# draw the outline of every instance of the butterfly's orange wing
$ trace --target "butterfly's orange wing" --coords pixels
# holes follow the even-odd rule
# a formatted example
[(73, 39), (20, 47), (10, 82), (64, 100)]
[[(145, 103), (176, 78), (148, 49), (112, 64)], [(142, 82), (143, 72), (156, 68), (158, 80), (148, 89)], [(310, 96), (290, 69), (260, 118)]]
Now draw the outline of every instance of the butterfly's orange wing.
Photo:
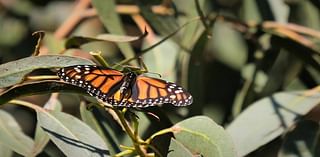
[(76, 66), (72, 66), (63, 68), (58, 71), (58, 76), (65, 81), (86, 89), (89, 94), (98, 98), (104, 101), (105, 101), (119, 89), (123, 80), (124, 74), (119, 71), (112, 69), (104, 68), (96, 66), (82, 65), (78, 65)]
[[(168, 103), (172, 104), (176, 106), (184, 106), (192, 104), (193, 98), (186, 90), (174, 83), (173, 83), (159, 79), (143, 76), (137, 76), (136, 80), (131, 89), (131, 96), (121, 101), (118, 99), (109, 100), (109, 104), (110, 103), (116, 106), (135, 107), (146, 107)], [(115, 95), (117, 95), (117, 91)]]
[[(145, 107), (163, 104), (168, 103), (172, 104), (176, 106), (183, 106), (190, 105), (193, 101), (192, 97), (186, 90), (174, 83), (159, 79), (138, 75), (140, 76), (136, 76), (131, 80), (126, 82), (125, 79), (128, 75), (116, 70), (112, 69), (86, 65), (79, 65), (75, 66), (72, 66), (60, 69), (57, 73), (59, 77), (65, 81), (86, 89), (88, 93), (92, 96), (94, 96), (103, 101), (109, 103), (114, 106), (135, 107)], [(129, 83), (130, 87), (127, 93), (122, 93), (120, 88), (122, 84), (126, 84)]]

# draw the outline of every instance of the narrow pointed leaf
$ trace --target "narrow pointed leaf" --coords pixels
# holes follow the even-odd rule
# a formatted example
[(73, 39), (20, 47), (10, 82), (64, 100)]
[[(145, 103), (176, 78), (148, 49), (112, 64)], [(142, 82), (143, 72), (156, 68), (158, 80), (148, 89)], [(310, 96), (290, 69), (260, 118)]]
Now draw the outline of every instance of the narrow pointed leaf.
[(37, 111), (37, 118), (39, 123), (44, 131), (48, 134), (50, 138), (57, 146), (66, 156), (75, 156), (79, 157), (94, 156), (109, 156), (109, 152), (107, 147), (99, 135), (83, 122), (72, 116), (62, 112), (47, 112)]
[(127, 36), (123, 35), (105, 34), (101, 34), (96, 37), (88, 37), (76, 36), (72, 37), (66, 41), (65, 46), (65, 48), (69, 49), (70, 48), (79, 48), (81, 45), (96, 41), (113, 42), (131, 42), (139, 40), (144, 38), (147, 34), (147, 32), (146, 32), (140, 36)]
[[(39, 123), (37, 123), (36, 128), (34, 141), (35, 141), (32, 153), (34, 153), (31, 155), (35, 156), (41, 152), (42, 152), (44, 148), (47, 144), (49, 141), (49, 137), (45, 132), (40, 126)], [(62, 105), (58, 99), (50, 99), (44, 106), (45, 109), (57, 111), (61, 111), (62, 109)]]
[(33, 140), (22, 132), (22, 130), (16, 121), (11, 115), (6, 112), (2, 110), (0, 110), (0, 144), (14, 151), (19, 154), (26, 156), (28, 156), (31, 152), (34, 142)]
[[(116, 4), (115, 0), (92, 0), (92, 4), (94, 8), (96, 8), (98, 15), (102, 22), (109, 32), (113, 34), (124, 35), (125, 33), (120, 18), (115, 9), (116, 8)], [(134, 52), (130, 44), (128, 43), (118, 43), (118, 45), (123, 54), (124, 54), (125, 58), (131, 58), (135, 56)]]
[(281, 92), (273, 95), (269, 97), (264, 98), (254, 103), (244, 111), (227, 127), (227, 131), (229, 132), (232, 137), (235, 144), (237, 150), (240, 156), (244, 156), (260, 147), (261, 146), (271, 141), (280, 135), (290, 126), (294, 124), (295, 120), (306, 114), (316, 106), (320, 103), (320, 94), (318, 93), (310, 95), (305, 94), (305, 92)]
[[(113, 155), (119, 152), (120, 149), (116, 146), (118, 145), (116, 142), (116, 137), (113, 132), (107, 132), (110, 130), (106, 130), (104, 127), (103, 129), (91, 111), (89, 111), (84, 103), (81, 103), (80, 106), (80, 111), (81, 119), (89, 126), (94, 130), (102, 137), (104, 141), (108, 146), (109, 149), (110, 147), (110, 154)], [(108, 134), (105, 134), (106, 133)]]
[(25, 58), (10, 62), (0, 65), (0, 88), (8, 87), (21, 82), (24, 78), (24, 76), (36, 69), (45, 68), (51, 68), (68, 66), (82, 64), (92, 65), (94, 63), (90, 61), (85, 59), (73, 57), (57, 55), (48, 55), (46, 56), (34, 56)]
[(0, 147), (1, 157), (12, 157), (13, 153), (13, 151), (7, 147), (2, 144), (0, 144)]

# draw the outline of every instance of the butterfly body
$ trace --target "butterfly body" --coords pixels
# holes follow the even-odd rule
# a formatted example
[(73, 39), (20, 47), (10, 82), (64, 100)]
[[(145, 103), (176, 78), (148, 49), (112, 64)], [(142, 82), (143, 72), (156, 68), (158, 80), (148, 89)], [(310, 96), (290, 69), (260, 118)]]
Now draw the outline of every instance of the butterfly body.
[(193, 102), (192, 97), (186, 90), (179, 86), (174, 83), (159, 79), (135, 74), (137, 73), (131, 72), (123, 72), (116, 70), (97, 66), (87, 65), (77, 65), (63, 68), (58, 71), (58, 76), (65, 81), (83, 88), (86, 89), (89, 94), (96, 97), (104, 102), (108, 103), (114, 106), (132, 107), (136, 107), (140, 108), (163, 104), (170, 103), (176, 106), (184, 106), (189, 105)]

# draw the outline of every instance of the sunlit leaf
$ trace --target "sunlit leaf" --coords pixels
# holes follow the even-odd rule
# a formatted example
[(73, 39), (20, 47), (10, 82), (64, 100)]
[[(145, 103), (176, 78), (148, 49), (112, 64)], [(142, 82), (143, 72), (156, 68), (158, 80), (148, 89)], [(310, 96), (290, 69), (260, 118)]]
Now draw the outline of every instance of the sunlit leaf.
[(221, 126), (217, 125), (214, 121), (207, 117), (203, 116), (197, 116), (185, 120), (180, 122), (176, 124), (171, 128), (175, 129), (174, 134), (177, 140), (187, 148), (195, 155), (200, 155), (208, 157), (232, 157), (236, 156), (236, 154), (231, 137)]
[(93, 156), (109, 156), (109, 151), (107, 147), (101, 138), (97, 133), (84, 123), (76, 118), (68, 114), (61, 112), (49, 112), (37, 111), (37, 118), (39, 123), (44, 131), (48, 134), (50, 138), (57, 146), (66, 156), (76, 156), (80, 157)]
[[(39, 123), (37, 123), (35, 132), (35, 136), (34, 141), (35, 141), (32, 153), (34, 153), (31, 155), (35, 156), (41, 152), (42, 152), (44, 148), (47, 144), (49, 141), (49, 137), (45, 132), (40, 126)], [(45, 109), (49, 110), (60, 111), (62, 110), (62, 106), (59, 100), (54, 98), (54, 99), (51, 98), (44, 106)]]
[(13, 151), (7, 147), (2, 144), (0, 144), (0, 148), (1, 156), (4, 157), (12, 157), (13, 153)]
[(248, 0), (243, 0), (242, 9), (242, 14), (240, 15), (243, 20), (246, 21), (254, 21), (258, 22), (262, 21), (262, 18), (259, 12), (259, 8), (257, 7), (257, 3), (256, 1)]
[(2, 110), (0, 110), (0, 144), (18, 153), (19, 154), (27, 156), (31, 153), (34, 142), (33, 140), (22, 132), (22, 130), (19, 125), (16, 121), (11, 115), (6, 112)]
[(168, 157), (175, 157), (179, 156), (188, 157), (193, 157), (193, 154), (185, 147), (178, 141), (173, 138), (171, 138), (171, 142), (170, 143)]
[[(171, 40), (169, 40), (151, 50), (143, 56), (144, 62), (146, 65), (149, 71), (160, 74), (163, 80), (164, 79), (170, 81), (176, 81), (175, 76), (176, 71), (176, 67), (175, 65), (177, 60), (178, 52), (178, 46)], [(149, 74), (152, 75), (157, 75), (155, 74)]]
[(126, 36), (122, 35), (106, 34), (101, 34), (96, 37), (88, 37), (76, 36), (72, 37), (66, 41), (65, 46), (67, 49), (70, 48), (78, 48), (82, 45), (88, 43), (96, 41), (113, 42), (121, 43), (122, 42), (130, 42), (139, 40), (143, 38), (147, 35), (147, 32), (146, 32), (140, 36)]
[(294, 123), (296, 119), (306, 114), (320, 102), (320, 94), (318, 93), (311, 95), (307, 95), (302, 92), (285, 92), (281, 93), (278, 93), (271, 96), (258, 101), (254, 103), (250, 106), (237, 117), (227, 128), (227, 130), (230, 134), (234, 142), (239, 155), (244, 156), (249, 153), (255, 150), (261, 146), (271, 141), (280, 135), (289, 127)]
[[(120, 35), (124, 35), (125, 33), (119, 16), (116, 12), (115, 7), (116, 9), (116, 5), (115, 0), (92, 0), (92, 4), (95, 9), (96, 9), (99, 16), (102, 22), (107, 29), (110, 33)], [(130, 44), (128, 43), (118, 43), (118, 45), (125, 57), (126, 58), (131, 58), (135, 56), (134, 52)]]
[(215, 51), (210, 51), (215, 58), (230, 67), (236, 70), (237, 70), (241, 69), (244, 65), (246, 63), (248, 54), (247, 55), (248, 50), (247, 45), (244, 43), (246, 42), (241, 33), (233, 29), (231, 24), (221, 21), (217, 21), (214, 25), (213, 34), (214, 34), (208, 46)]
[(116, 146), (120, 145), (117, 142), (117, 140), (114, 132), (109, 132), (111, 131), (110, 129), (102, 128), (101, 123), (98, 118), (97, 120), (96, 118), (92, 112), (93, 111), (88, 110), (86, 104), (82, 103), (80, 105), (80, 111), (81, 119), (89, 126), (94, 130), (102, 137), (104, 141), (108, 146), (109, 149), (110, 147), (110, 154), (113, 155), (119, 152), (120, 149)]
[(34, 56), (21, 59), (10, 62), (0, 65), (0, 88), (8, 87), (21, 82), (24, 78), (24, 76), (36, 69), (45, 68), (49, 68), (62, 67), (66, 66), (86, 64), (89, 65), (93, 65), (93, 62), (90, 61), (85, 59), (75, 57), (63, 56), (53, 55), (50, 55), (46, 56)]

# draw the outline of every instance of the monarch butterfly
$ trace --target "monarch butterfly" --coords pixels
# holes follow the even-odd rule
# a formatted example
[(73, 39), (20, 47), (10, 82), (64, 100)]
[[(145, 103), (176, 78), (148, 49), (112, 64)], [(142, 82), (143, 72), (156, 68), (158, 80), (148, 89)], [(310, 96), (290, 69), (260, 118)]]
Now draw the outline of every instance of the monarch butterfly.
[(122, 72), (114, 69), (101, 67), (92, 65), (78, 65), (61, 68), (56, 74), (63, 80), (70, 83), (83, 88), (92, 96), (94, 96), (97, 98), (114, 106), (133, 107), (140, 108), (163, 104), (166, 103), (170, 103), (176, 106), (183, 106), (190, 105), (193, 101), (192, 96), (184, 89), (182, 87), (170, 82), (163, 80), (155, 78), (139, 75), (133, 72)]

